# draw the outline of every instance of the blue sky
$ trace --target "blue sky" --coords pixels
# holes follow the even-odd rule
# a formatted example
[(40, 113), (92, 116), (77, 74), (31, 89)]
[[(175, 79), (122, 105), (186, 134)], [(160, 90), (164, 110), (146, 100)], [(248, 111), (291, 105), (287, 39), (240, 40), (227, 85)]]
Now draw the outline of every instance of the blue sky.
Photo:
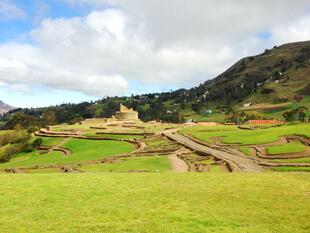
[(68, 102), (77, 102), (95, 100), (105, 96), (137, 94), (166, 91), (183, 87), (190, 88), (218, 75), (243, 56), (252, 55), (279, 44), (310, 39), (310, 3), (306, 0), (289, 0), (285, 2), (278, 0), (249, 1), (239, 0), (232, 2), (228, 0), (216, 1), (195, 0), (190, 4), (185, 0), (133, 0), (129, 1), (109, 0), (0, 0), (0, 100), (18, 107), (29, 107), (46, 106)]
[[(73, 7), (68, 4), (66, 4), (62, 1), (56, 0), (43, 1), (35, 0), (15, 0), (9, 2), (21, 8), (25, 13), (25, 17), (14, 19), (4, 19), (0, 20), (0, 43), (11, 42), (13, 41), (22, 42), (26, 41), (30, 43), (29, 38), (26, 34), (38, 25), (43, 18), (56, 18), (63, 17), (67, 18), (85, 15), (91, 10), (89, 7), (78, 7), (80, 6)], [(69, 102), (77, 102), (88, 101), (98, 99), (95, 97), (86, 95), (82, 93), (62, 90), (51, 90), (44, 88), (41, 91), (39, 88), (35, 88), (30, 92), (13, 91), (6, 87), (0, 87), (0, 99), (5, 101), (16, 107), (43, 106)]]
[(51, 18), (60, 17), (70, 17), (79, 16), (86, 13), (85, 10), (78, 7), (71, 7), (68, 5), (63, 3), (63, 1), (54, 0), (50, 1), (24, 0), (15, 0), (9, 2), (17, 6), (25, 12), (25, 16), (21, 18), (5, 19), (0, 20), (0, 39), (2, 43), (8, 40), (14, 40), (20, 36), (20, 34), (27, 33), (33, 28), (38, 25), (40, 20), (46, 17), (53, 17)]

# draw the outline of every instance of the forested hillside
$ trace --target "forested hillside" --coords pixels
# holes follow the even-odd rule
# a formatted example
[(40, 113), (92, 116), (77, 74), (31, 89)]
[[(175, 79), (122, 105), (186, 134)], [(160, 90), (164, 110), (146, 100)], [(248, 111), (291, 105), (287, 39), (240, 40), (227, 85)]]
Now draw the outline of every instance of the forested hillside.
[[(10, 112), (2, 119), (2, 127), (9, 129), (19, 124), (23, 129), (34, 125), (39, 126), (62, 123), (76, 123), (86, 118), (99, 117), (110, 117), (119, 107), (120, 102), (138, 111), (141, 119), (145, 121), (154, 120), (160, 120), (170, 122), (183, 122), (187, 119), (217, 121), (233, 121), (236, 117), (245, 119), (254, 118), (286, 118), (284, 114), (289, 114), (288, 120), (296, 120), (295, 115), (302, 116), (301, 121), (309, 114), (310, 100), (310, 41), (291, 43), (265, 50), (262, 54), (244, 58), (239, 61), (217, 77), (189, 90), (181, 89), (166, 93), (156, 93), (126, 97), (109, 97), (90, 103), (86, 102), (78, 104), (65, 104), (43, 108), (17, 109)], [(264, 103), (258, 111), (248, 112), (252, 109), (242, 109), (248, 113), (240, 112), (240, 108), (246, 103), (255, 104)], [(301, 102), (302, 106), (294, 104), (297, 100)], [(272, 112), (266, 112), (264, 106)]]

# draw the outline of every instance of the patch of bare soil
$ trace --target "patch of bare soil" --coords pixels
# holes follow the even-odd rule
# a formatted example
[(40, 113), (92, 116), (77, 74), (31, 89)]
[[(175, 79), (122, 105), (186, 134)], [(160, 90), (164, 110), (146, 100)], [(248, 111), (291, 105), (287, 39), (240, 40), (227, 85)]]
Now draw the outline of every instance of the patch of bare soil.
[(189, 169), (187, 164), (181, 159), (176, 155), (178, 154), (172, 154), (168, 155), (168, 157), (172, 165), (172, 168), (173, 172), (178, 172), (176, 173), (184, 172), (188, 172), (188, 168)]

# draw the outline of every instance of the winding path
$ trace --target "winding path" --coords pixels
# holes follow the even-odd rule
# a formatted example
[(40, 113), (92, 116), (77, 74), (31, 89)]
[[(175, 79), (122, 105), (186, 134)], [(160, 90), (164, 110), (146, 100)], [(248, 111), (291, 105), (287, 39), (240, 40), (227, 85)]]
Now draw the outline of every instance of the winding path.
[(188, 166), (184, 161), (179, 158), (178, 158), (177, 154), (172, 154), (168, 156), (169, 159), (172, 165), (172, 168), (173, 172), (179, 173), (184, 172), (188, 172)]
[(179, 134), (177, 132), (170, 130), (166, 131), (163, 131), (162, 134), (174, 141), (175, 141), (191, 149), (201, 153), (211, 155), (226, 162), (230, 167), (233, 172), (259, 172), (263, 170), (263, 167), (258, 164), (259, 161), (254, 160), (246, 157), (245, 155), (244, 157), (233, 153), (229, 153), (228, 151), (223, 151), (212, 148), (205, 145), (200, 144), (194, 141), (189, 138)]

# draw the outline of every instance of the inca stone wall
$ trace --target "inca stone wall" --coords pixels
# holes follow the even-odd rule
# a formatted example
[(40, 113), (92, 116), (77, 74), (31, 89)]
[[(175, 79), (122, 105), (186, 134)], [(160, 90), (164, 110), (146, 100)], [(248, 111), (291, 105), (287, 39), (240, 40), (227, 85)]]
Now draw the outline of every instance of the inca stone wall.
[(140, 119), (138, 117), (138, 112), (134, 111), (130, 112), (122, 112), (118, 111), (117, 113), (116, 111), (115, 117), (119, 120), (136, 120)]

